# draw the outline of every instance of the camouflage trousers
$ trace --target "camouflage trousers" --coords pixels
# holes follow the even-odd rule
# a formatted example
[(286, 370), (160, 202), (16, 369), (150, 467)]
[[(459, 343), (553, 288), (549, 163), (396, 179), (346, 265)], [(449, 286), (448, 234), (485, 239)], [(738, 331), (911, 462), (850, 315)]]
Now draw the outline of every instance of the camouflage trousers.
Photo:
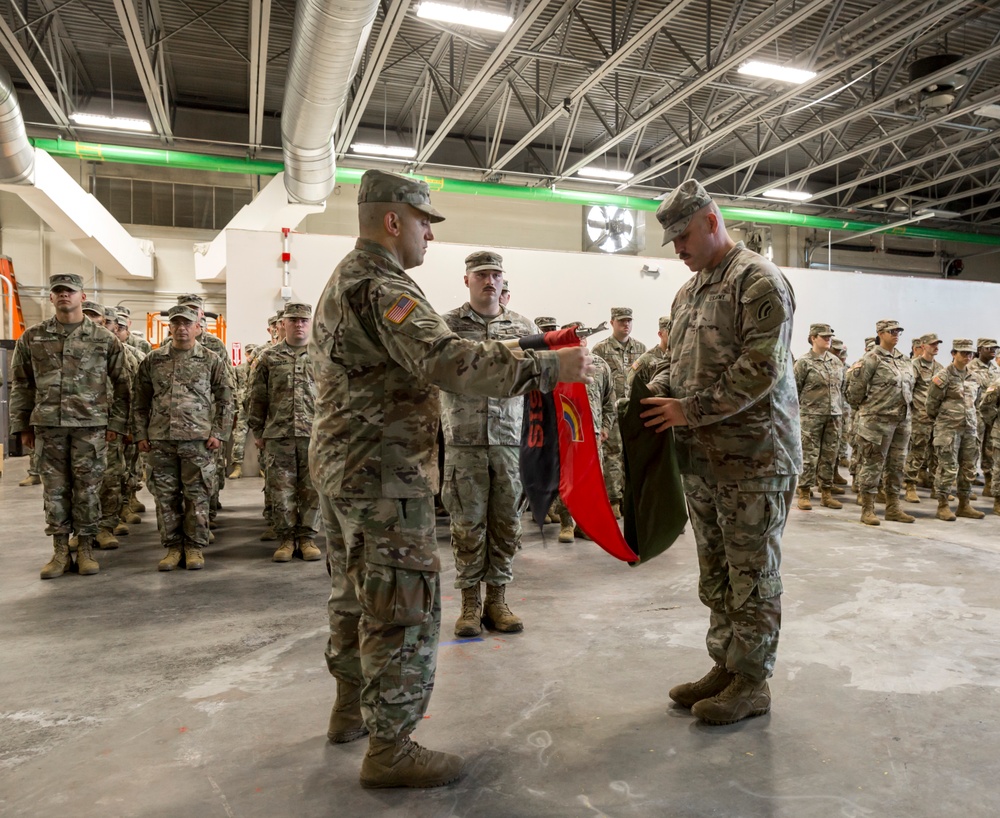
[(857, 439), (860, 461), (858, 476), (859, 489), (861, 493), (874, 494), (878, 490), (880, 477), (884, 479), (885, 494), (899, 493), (910, 435), (910, 417), (899, 419), (883, 416), (869, 416), (859, 418), (857, 430)]
[(241, 408), (234, 422), (232, 437), (231, 466), (234, 467), (242, 464), (245, 456), (245, 450), (248, 433), (248, 413)]
[(40, 447), (36, 446), (31, 452), (29, 458), (29, 462), (27, 470), (27, 474), (33, 476), (39, 476), (40, 474), (39, 467)]
[(262, 490), (264, 497), (264, 504), (262, 514), (269, 527), (273, 525), (273, 503), (269, 486), (268, 472), (270, 461), (270, 457), (265, 447), (264, 449), (258, 449), (258, 456), (259, 468), (264, 474), (264, 482)]
[(840, 445), (842, 429), (842, 417), (838, 415), (813, 415), (807, 414), (800, 416), (802, 447), (803, 451), (803, 470), (798, 484), (804, 488), (810, 488), (817, 485), (822, 489), (832, 488)]
[(979, 454), (979, 441), (977, 431), (969, 428), (953, 429), (943, 429), (935, 428), (934, 433), (934, 443), (937, 453), (938, 465), (934, 481), (935, 491), (939, 497), (948, 495), (957, 484), (957, 496), (966, 496), (970, 493), (976, 472), (976, 465)]
[(225, 485), (227, 456), (226, 455), (226, 443), (224, 440), (218, 449), (210, 452), (214, 460), (214, 468), (212, 488), (209, 503), (209, 518), (214, 520), (218, 513), (220, 506), (220, 494)]
[(327, 539), (331, 592), (328, 604), (330, 635), (325, 655), (329, 672), (341, 682), (362, 686), (361, 710), (372, 739), (389, 742), (407, 737), (419, 725), (427, 709), (434, 682), (441, 616), (439, 564), (436, 548), (434, 497), (405, 500), (319, 497)]
[(851, 422), (853, 413), (849, 406), (845, 405), (842, 417), (842, 429), (838, 451), (838, 460), (847, 460), (848, 456), (848, 446), (850, 434)]
[(270, 463), (267, 473), (268, 490), (273, 501), (272, 516), (273, 526), (279, 540), (290, 538), (315, 538), (318, 533), (319, 514), (318, 495), (313, 486), (308, 464), (309, 437), (290, 437), (265, 440), (265, 447)]
[(114, 441), (107, 444), (106, 465), (100, 490), (100, 500), (101, 512), (99, 527), (103, 529), (114, 529), (119, 522), (119, 518), (122, 502), (122, 486), (126, 476), (124, 453), (124, 439), (121, 435)]
[(912, 420), (909, 445), (904, 467), (904, 482), (909, 483), (916, 483), (921, 469), (928, 469), (932, 452), (933, 422), (928, 419), (926, 422), (922, 420)]
[(709, 654), (720, 665), (756, 681), (770, 677), (773, 671), (780, 630), (782, 582), (780, 577), (781, 539), (795, 485), (795, 477), (768, 478), (730, 483), (720, 483), (698, 476), (684, 475), (683, 479), (689, 515), (696, 541), (700, 568), (699, 598), (711, 611), (706, 642)]
[(96, 536), (101, 513), (100, 492), (104, 473), (107, 448), (106, 427), (50, 427), (36, 426), (35, 432), (40, 478), (42, 483), (47, 535), (75, 533), (82, 536)]
[(982, 471), (986, 475), (992, 475), (992, 470), (993, 454), (992, 431), (994, 423), (983, 424), (983, 429), (979, 436), (981, 443), (980, 459)]
[(522, 530), (517, 508), (522, 488), (519, 469), (519, 449), (514, 446), (497, 445), (485, 446), (460, 446), (446, 445), (442, 501), (450, 516), (451, 539), (456, 569), (455, 588), (464, 589), (485, 582), (490, 585), (505, 585), (513, 581), (512, 562), (520, 543)]
[(216, 453), (206, 448), (204, 440), (185, 441), (155, 440), (148, 455), (148, 486), (155, 500), (158, 529), (162, 545), (166, 547), (182, 545), (186, 542), (203, 547), (209, 543), (209, 504), (216, 481)]
[(601, 444), (601, 450), (606, 488), (611, 504), (621, 503), (624, 484), (624, 470), (623, 447), (619, 426), (615, 423), (609, 435), (608, 439)]

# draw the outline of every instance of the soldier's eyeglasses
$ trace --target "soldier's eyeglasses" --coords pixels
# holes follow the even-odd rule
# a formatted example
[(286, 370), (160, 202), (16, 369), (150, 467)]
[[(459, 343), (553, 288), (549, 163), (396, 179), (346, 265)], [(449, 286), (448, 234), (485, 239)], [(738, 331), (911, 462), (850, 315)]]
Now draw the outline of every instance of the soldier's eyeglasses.
[(902, 329), (896, 328), (898, 329), (893, 329), (887, 330), (889, 333), (895, 336), (901, 335), (903, 331)]

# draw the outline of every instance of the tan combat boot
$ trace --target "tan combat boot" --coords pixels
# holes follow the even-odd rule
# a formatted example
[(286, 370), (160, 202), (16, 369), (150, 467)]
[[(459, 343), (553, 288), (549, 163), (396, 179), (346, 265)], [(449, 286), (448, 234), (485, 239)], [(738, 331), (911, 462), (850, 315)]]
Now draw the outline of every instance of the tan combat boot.
[(57, 534), (53, 536), (54, 554), (48, 563), (41, 569), (40, 576), (42, 580), (58, 577), (69, 571), (71, 566), (71, 559), (69, 551), (68, 535), (62, 534)]
[(834, 472), (834, 485), (839, 486), (844, 486), (848, 485), (848, 481), (840, 474), (839, 469), (835, 465)]
[(37, 475), (33, 475), (29, 474), (23, 479), (18, 483), (18, 486), (24, 487), (41, 484), (40, 477)]
[(131, 532), (128, 523), (121, 517), (112, 532), (117, 536), (129, 536)]
[(313, 540), (308, 538), (298, 539), (298, 545), (303, 561), (316, 561), (322, 559), (322, 553)]
[(473, 637), (481, 634), (482, 602), (480, 592), (480, 585), (478, 581), (474, 586), (462, 589), (462, 608), (461, 613), (455, 624), (455, 635), (459, 637)]
[(917, 485), (922, 488), (933, 489), (933, 482), (932, 477), (926, 469), (922, 468), (918, 472)]
[(228, 479), (240, 479), (242, 476), (242, 464), (236, 464), (228, 475)]
[(992, 473), (985, 476), (985, 484), (981, 493), (982, 497), (992, 497)]
[(337, 695), (331, 712), (327, 735), (329, 740), (334, 743), (346, 743), (367, 735), (369, 731), (363, 720), (360, 704), (361, 685), (350, 684), (338, 679), (337, 684)]
[(615, 502), (611, 504), (611, 509), (613, 514), (616, 519), (621, 519), (622, 517), (621, 507), (619, 502)]
[(511, 612), (505, 601), (505, 586), (487, 585), (487, 591), (484, 606), (482, 622), (489, 629), (504, 633), (514, 633), (523, 631), (523, 621)]
[(839, 485), (834, 483), (830, 489), (832, 495), (842, 495), (846, 494), (846, 490)]
[(833, 498), (831, 488), (820, 488), (821, 495), (821, 502), (822, 506), (833, 509), (842, 509), (843, 507), (841, 502)]
[(812, 510), (811, 497), (811, 488), (798, 487), (798, 500), (797, 507), (801, 510)]
[(99, 528), (96, 538), (97, 547), (102, 550), (114, 550), (119, 548), (119, 543), (112, 530), (105, 528)]
[(716, 664), (705, 676), (696, 681), (681, 684), (671, 688), (668, 695), (675, 702), (687, 708), (691, 708), (696, 703), (722, 693), (732, 682), (734, 675), (721, 665)]
[(949, 502), (946, 496), (938, 496), (938, 508), (936, 514), (937, 518), (943, 521), (955, 521), (956, 517), (949, 507)]
[(916, 484), (913, 482), (907, 482), (905, 485), (905, 502), (920, 504), (920, 499), (916, 492)]
[(902, 510), (897, 492), (891, 492), (888, 497), (884, 519), (887, 521), (891, 521), (903, 523), (911, 523), (915, 522), (915, 518)]
[(887, 498), (885, 492), (883, 488), (879, 488), (876, 495), (875, 502), (884, 506), (887, 502)]
[(574, 543), (574, 530), (575, 524), (570, 514), (566, 511), (561, 511), (559, 520), (560, 524), (560, 531), (558, 537), (559, 543)]
[(406, 737), (393, 742), (383, 742), (370, 738), (369, 747), (361, 766), (360, 783), (364, 788), (380, 788), (401, 787), (426, 788), (442, 786), (457, 780), (461, 776), (463, 761), (460, 756), (426, 749)]
[(771, 697), (767, 681), (756, 682), (737, 673), (728, 687), (716, 696), (698, 702), (692, 706), (692, 714), (710, 724), (730, 724), (751, 717), (763, 715), (770, 711)]
[(77, 556), (76, 560), (77, 570), (80, 575), (93, 575), (99, 573), (100, 566), (93, 556), (94, 537), (87, 535), (80, 535)]
[(69, 551), (74, 552), (78, 549), (79, 543), (79, 536), (75, 533), (71, 536), (70, 536), (68, 541), (69, 545)]
[(276, 541), (278, 538), (272, 526), (268, 526), (262, 534), (260, 535), (259, 540), (264, 542), (269, 541)]
[(972, 507), (970, 503), (970, 497), (967, 495), (959, 495), (959, 503), (956, 516), (973, 519), (983, 519), (986, 514)]
[(146, 506), (138, 498), (135, 492), (133, 492), (127, 505), (130, 512), (137, 514), (141, 514), (146, 512)]
[(158, 562), (158, 571), (172, 571), (177, 568), (184, 554), (181, 546), (169, 546), (166, 555)]
[(862, 510), (860, 519), (863, 524), (873, 526), (880, 526), (880, 521), (876, 516), (874, 510), (875, 494), (866, 493), (860, 496), (862, 500)]
[(295, 540), (292, 538), (283, 539), (280, 545), (275, 551), (272, 556), (272, 562), (282, 563), (286, 563), (291, 561), (293, 557), (295, 549)]
[(184, 547), (184, 555), (187, 570), (199, 570), (204, 568), (205, 564), (202, 547), (191, 543), (186, 543)]

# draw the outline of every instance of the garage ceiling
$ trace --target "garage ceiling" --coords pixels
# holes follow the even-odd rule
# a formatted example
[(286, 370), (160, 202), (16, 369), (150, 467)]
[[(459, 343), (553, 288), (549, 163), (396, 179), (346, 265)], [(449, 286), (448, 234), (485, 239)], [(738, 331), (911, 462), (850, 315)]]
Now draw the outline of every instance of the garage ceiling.
[[(418, 20), (411, 0), (384, 0), (335, 138), (341, 161), (361, 167), (367, 160), (350, 158), (356, 140), (414, 147), (410, 171), (527, 185), (594, 188), (575, 175), (585, 165), (632, 171), (631, 180), (596, 188), (650, 197), (693, 175), (722, 200), (773, 208), (789, 207), (760, 197), (767, 188), (793, 189), (813, 194), (797, 211), (873, 222), (921, 217), (934, 225), (941, 210), (956, 214), (938, 227), (1000, 234), (1000, 2), (817, 0), (486, 0), (465, 4), (535, 20), (505, 35)], [(277, 158), (282, 94), (295, 10), (292, 0), (71, 0), (16, 0), (3, 5), (0, 59), (15, 80), (31, 135)], [(141, 137), (82, 129), (68, 118), (75, 111), (111, 112), (150, 119), (155, 134)], [(800, 85), (747, 77), (736, 70), (750, 58), (813, 70), (817, 77)]]

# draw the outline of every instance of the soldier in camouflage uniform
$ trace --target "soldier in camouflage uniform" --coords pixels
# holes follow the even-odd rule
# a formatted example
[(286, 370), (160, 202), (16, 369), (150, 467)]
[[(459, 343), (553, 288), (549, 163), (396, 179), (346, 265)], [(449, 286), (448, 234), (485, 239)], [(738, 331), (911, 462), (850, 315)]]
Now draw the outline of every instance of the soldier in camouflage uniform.
[[(730, 238), (718, 208), (698, 181), (684, 181), (657, 209), (657, 218), (664, 229), (664, 244), (671, 241), (678, 256), (695, 275), (678, 292), (672, 305), (668, 352), (648, 386), (656, 397), (645, 399), (647, 424), (660, 432), (674, 428), (677, 454), (700, 563), (699, 596), (711, 612), (706, 645), (715, 665), (701, 680), (675, 686), (668, 695), (704, 722), (720, 725), (767, 713), (772, 703), (767, 679), (772, 675), (780, 627), (782, 582), (780, 575), (781, 538), (802, 460), (797, 398), (790, 349), (795, 302), (792, 288), (775, 265)], [(699, 328), (714, 327), (712, 334)]]
[[(848, 429), (848, 437), (851, 448), (850, 473), (852, 477), (852, 488), (857, 494), (857, 505), (861, 506), (864, 502), (858, 485), (857, 478), (861, 463), (860, 450), (857, 437), (858, 413), (854, 411), (847, 399), (851, 384), (858, 373), (864, 360), (863, 355), (849, 367), (845, 373), (845, 380), (844, 393), (846, 404), (851, 410), (851, 420)], [(865, 338), (865, 354), (872, 350), (877, 343), (878, 338), (873, 336)]]
[(658, 344), (640, 355), (628, 370), (626, 377), (624, 399), (624, 407), (627, 407), (631, 393), (632, 384), (637, 380), (644, 384), (648, 384), (660, 363), (668, 355), (669, 336), (671, 321), (670, 316), (661, 316), (658, 320)]
[(865, 355), (856, 375), (848, 387), (848, 401), (858, 412), (857, 441), (861, 463), (858, 475), (859, 493), (862, 499), (861, 521), (867, 525), (880, 525), (873, 510), (880, 477), (883, 479), (886, 502), (885, 520), (912, 524), (914, 518), (903, 511), (899, 504), (900, 481), (904, 467), (910, 433), (910, 405), (912, 401), (914, 377), (911, 361), (895, 349), (903, 329), (895, 320), (885, 319), (877, 322), (876, 327), (879, 343)]
[[(995, 360), (998, 348), (997, 340), (990, 338), (979, 338), (976, 343), (977, 355), (969, 364), (969, 370), (978, 380), (982, 394), (1000, 375), (1000, 367)], [(980, 415), (978, 419), (978, 433), (980, 449), (980, 455), (977, 461), (977, 471), (981, 462), (985, 480), (983, 496), (992, 496), (992, 460), (993, 454), (990, 442), (992, 429)]]
[(99, 491), (102, 482), (108, 443), (125, 434), (129, 405), (125, 354), (119, 340), (84, 316), (82, 308), (85, 297), (81, 276), (74, 274), (58, 274), (50, 277), (50, 300), (55, 308), (55, 316), (26, 330), (16, 344), (11, 368), (10, 433), (20, 435), (24, 447), (41, 450), (39, 462), (48, 535), (53, 535), (54, 556), (41, 570), (41, 579), (59, 577), (72, 567), (68, 539), (73, 530), (79, 535), (77, 567), (80, 574), (91, 575), (99, 572), (99, 564), (93, 558), (93, 545), (101, 513)]
[(839, 473), (839, 466), (849, 467), (848, 448), (852, 416), (852, 411), (846, 397), (846, 390), (847, 386), (846, 379), (848, 350), (843, 341), (835, 338), (831, 341), (831, 351), (840, 361), (844, 369), (845, 376), (842, 391), (842, 429), (837, 461), (834, 471), (834, 481), (833, 494), (845, 494), (844, 489), (840, 488), (849, 482)]
[(242, 477), (242, 466), (245, 455), (245, 448), (247, 436), (249, 429), (248, 422), (250, 379), (251, 368), (257, 348), (256, 344), (247, 344), (243, 360), (234, 370), (234, 409), (235, 413), (229, 479), (238, 479)]
[[(140, 458), (138, 448), (133, 440), (127, 439), (124, 444), (123, 451), (125, 467), (122, 484), (122, 506), (120, 512), (120, 520), (113, 532), (117, 535), (127, 532), (127, 524), (138, 524), (143, 521), (139, 515), (146, 511), (145, 506), (137, 499), (137, 492), (141, 481), (140, 470), (144, 468), (145, 457)], [(118, 309), (113, 331), (126, 349), (131, 361), (129, 382), (130, 390), (139, 366), (145, 355), (140, 347), (128, 344), (127, 339), (131, 337), (128, 331), (129, 319), (127, 314)]]
[[(522, 489), (519, 468), (523, 399), (499, 398), (446, 392), (441, 393), (441, 418), (445, 449), (442, 501), (450, 517), (451, 540), (456, 570), (455, 587), (462, 591), (462, 608), (454, 629), (456, 637), (471, 637), (480, 634), (482, 625), (507, 634), (523, 631), (523, 621), (510, 610), (505, 600), (505, 588), (513, 579), (512, 565), (522, 534), (517, 508)], [(499, 304), (504, 272), (500, 254), (490, 251), (478, 251), (466, 256), (464, 282), (469, 291), (469, 301), (442, 316), (449, 329), (459, 337), (479, 342), (489, 340), (504, 341), (540, 333), (533, 321)], [(486, 585), (485, 603), (481, 593), (481, 583)]]
[(909, 448), (904, 468), (905, 501), (918, 504), (921, 500), (915, 491), (922, 472), (926, 473), (929, 467), (934, 421), (926, 415), (925, 405), (928, 391), (933, 377), (945, 368), (934, 359), (938, 353), (941, 341), (934, 332), (919, 337), (914, 347), (915, 355), (911, 361), (914, 378), (911, 430)]
[(307, 304), (292, 302), (285, 306), (282, 321), (285, 326), (285, 340), (266, 349), (260, 356), (254, 369), (248, 404), (248, 422), (259, 450), (266, 450), (269, 464), (267, 474), (268, 492), (273, 504), (272, 519), (280, 544), (272, 557), (272, 562), (290, 562), (297, 551), (305, 562), (319, 560), (323, 556), (315, 543), (319, 520), (318, 498), (309, 473), (308, 449), (315, 411), (315, 383), (308, 348), (313, 309)]
[(152, 346), (145, 338), (132, 333), (131, 311), (127, 306), (117, 305), (115, 311), (119, 314), (124, 314), (126, 317), (125, 329), (126, 327), (125, 339), (118, 338), (125, 344), (133, 348), (140, 356), (140, 360), (152, 351)]
[(329, 605), (331, 633), (327, 653), (328, 668), (337, 679), (337, 695), (327, 734), (332, 742), (349, 741), (371, 733), (361, 772), (361, 784), (366, 787), (439, 786), (460, 776), (462, 760), (456, 755), (427, 751), (409, 738), (423, 717), (433, 685), (441, 611), (433, 497), (438, 485), (437, 439), (440, 416), (440, 389), (503, 398), (534, 389), (552, 390), (558, 381), (584, 381), (591, 368), (584, 347), (517, 355), (498, 341), (475, 342), (455, 336), (405, 270), (419, 266), (432, 235), (431, 223), (443, 219), (432, 207), (426, 182), (373, 169), (363, 175), (359, 190), (360, 240), (333, 272), (317, 306), (310, 349), (317, 383), (317, 407), (309, 458), (326, 528), (332, 587)]
[(810, 326), (808, 340), (812, 347), (810, 351), (794, 362), (794, 373), (800, 408), (800, 419), (803, 455), (803, 470), (800, 476), (798, 509), (811, 510), (811, 487), (819, 484), (822, 506), (833, 509), (842, 509), (842, 504), (832, 496), (833, 485), (842, 430), (842, 412), (844, 369), (842, 362), (829, 351), (834, 331), (828, 324), (817, 323)]
[[(616, 411), (623, 411), (627, 405), (625, 398), (625, 383), (626, 375), (632, 365), (646, 349), (645, 345), (631, 337), (633, 320), (632, 309), (628, 307), (613, 307), (611, 311), (612, 336), (595, 345), (593, 353), (606, 361), (611, 368), (616, 397)], [(621, 517), (620, 509), (624, 484), (624, 467), (621, 435), (616, 421), (607, 441), (602, 445), (605, 483), (615, 517)]]
[(216, 453), (230, 432), (232, 424), (232, 397), (225, 365), (219, 357), (197, 342), (198, 315), (192, 307), (178, 305), (169, 310), (171, 344), (156, 349), (140, 363), (133, 389), (132, 433), (140, 449), (148, 454), (150, 489), (156, 501), (157, 520), (161, 543), (168, 551), (158, 565), (159, 571), (172, 571), (184, 560), (189, 571), (204, 567), (203, 547), (209, 542), (209, 500), (216, 483)]
[[(979, 406), (980, 416), (985, 423), (991, 425), (990, 448), (992, 452), (992, 474), (1000, 474), (1000, 432), (1000, 423), (997, 423), (998, 413), (1000, 409), (1000, 379), (995, 379), (982, 395)], [(993, 491), (993, 514), (1000, 515), (1000, 492)]]
[(948, 496), (957, 481), (957, 494), (959, 501), (957, 516), (980, 520), (986, 515), (970, 506), (970, 496), (979, 450), (977, 407), (980, 390), (980, 380), (969, 368), (969, 363), (975, 354), (971, 339), (954, 339), (952, 347), (952, 363), (933, 376), (927, 392), (925, 407), (926, 415), (934, 421), (933, 437), (938, 457), (938, 467), (935, 480), (935, 492), (938, 499), (937, 519), (954, 522), (957, 515), (950, 510)]

